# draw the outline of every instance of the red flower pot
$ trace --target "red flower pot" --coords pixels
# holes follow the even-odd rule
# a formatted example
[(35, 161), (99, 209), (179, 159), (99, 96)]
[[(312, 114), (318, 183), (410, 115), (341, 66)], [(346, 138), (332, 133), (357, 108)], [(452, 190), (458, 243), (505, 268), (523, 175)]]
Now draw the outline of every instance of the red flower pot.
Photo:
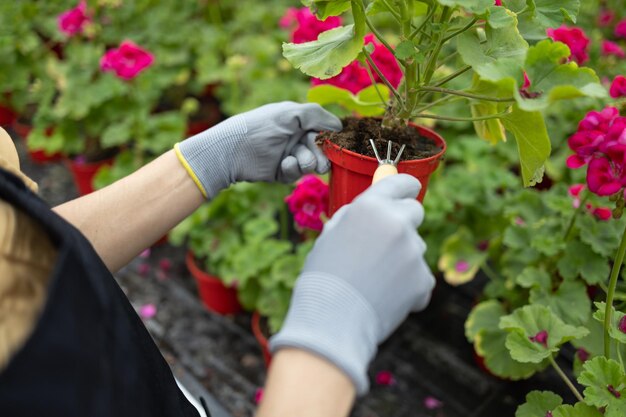
[[(374, 173), (379, 164), (374, 157), (362, 155), (342, 148), (327, 140), (322, 145), (324, 152), (331, 162), (329, 215), (333, 215), (340, 207), (350, 202), (358, 195), (371, 185)], [(425, 159), (402, 161), (398, 163), (398, 172), (412, 175), (421, 181), (422, 188), (417, 200), (423, 201), (427, 189), (430, 176), (437, 168), (440, 160), (446, 150), (446, 144), (442, 137), (430, 129), (410, 123), (421, 135), (434, 141), (441, 151), (435, 155)]]
[(260, 324), (261, 320), (261, 316), (258, 311), (255, 311), (252, 316), (251, 323), (252, 330), (255, 337), (261, 348), (264, 360), (267, 368), (269, 368), (272, 358), (270, 351), (269, 352), (268, 340), (263, 331)]
[(29, 135), (32, 129), (32, 125), (20, 121), (19, 118), (15, 118), (12, 124), (12, 128), (20, 137), (25, 138)]
[(9, 107), (5, 105), (0, 104), (0, 127), (4, 127), (5, 128), (13, 125), (17, 117), (17, 114)]
[(222, 281), (218, 278), (201, 270), (197, 265), (193, 254), (190, 250), (186, 256), (186, 266), (196, 281), (200, 297), (207, 308), (212, 311), (223, 315), (230, 314), (235, 314), (242, 311), (242, 307), (238, 299), (236, 288), (232, 288), (226, 287)]
[(93, 162), (82, 162), (71, 159), (67, 159), (67, 165), (73, 176), (76, 187), (80, 195), (86, 195), (94, 191), (93, 183), (93, 179), (100, 168), (106, 165), (110, 165), (114, 162), (112, 158), (101, 161)]

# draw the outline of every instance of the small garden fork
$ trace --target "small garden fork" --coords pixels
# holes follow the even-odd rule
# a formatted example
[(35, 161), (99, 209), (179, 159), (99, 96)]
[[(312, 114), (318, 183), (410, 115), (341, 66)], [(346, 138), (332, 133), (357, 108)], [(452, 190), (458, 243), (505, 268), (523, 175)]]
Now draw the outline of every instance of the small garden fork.
[(386, 159), (381, 159), (376, 148), (376, 146), (373, 140), (374, 139), (370, 139), (370, 143), (375, 155), (379, 165), (375, 172), (373, 177), (372, 184), (373, 184), (388, 176), (398, 174), (397, 165), (406, 146), (407, 145), (403, 145), (394, 160), (391, 159), (392, 142), (388, 140), (387, 152)]

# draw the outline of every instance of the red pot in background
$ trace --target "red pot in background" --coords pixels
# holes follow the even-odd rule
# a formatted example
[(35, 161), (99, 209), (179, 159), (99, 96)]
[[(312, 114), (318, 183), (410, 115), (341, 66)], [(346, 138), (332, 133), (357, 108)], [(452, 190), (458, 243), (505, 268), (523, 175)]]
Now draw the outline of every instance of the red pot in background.
[(19, 137), (25, 138), (29, 135), (32, 129), (32, 125), (29, 124), (21, 121), (17, 117), (13, 122), (12, 127), (13, 131), (18, 134)]
[(263, 331), (260, 324), (261, 320), (261, 316), (258, 311), (255, 311), (252, 316), (251, 323), (252, 330), (255, 337), (261, 348), (264, 360), (267, 368), (269, 368), (272, 358), (270, 351), (269, 352), (268, 340)]
[(200, 297), (207, 308), (212, 311), (223, 315), (230, 314), (235, 314), (242, 311), (242, 307), (238, 299), (236, 288), (227, 288), (219, 278), (204, 271), (199, 268), (196, 263), (195, 257), (190, 250), (186, 256), (186, 266), (196, 281)]
[[(371, 185), (374, 173), (379, 164), (374, 157), (362, 155), (342, 148), (327, 140), (322, 145), (323, 150), (331, 162), (329, 215), (331, 216), (342, 206), (350, 202), (358, 195)], [(446, 150), (446, 144), (442, 137), (433, 131), (425, 127), (410, 123), (421, 135), (434, 141), (436, 145), (440, 147), (441, 151), (435, 155), (425, 159), (402, 161), (398, 163), (398, 172), (412, 175), (421, 181), (422, 188), (417, 200), (423, 201), (427, 189), (430, 176), (437, 168), (442, 157)]]
[[(57, 162), (63, 159), (63, 153), (57, 152), (50, 154), (47, 153), (43, 150), (31, 150), (28, 146), (28, 138), (32, 129), (28, 128), (28, 133), (24, 136), (21, 135), (24, 139), (25, 144), (28, 151), (29, 156), (34, 163), (41, 164), (55, 162)], [(51, 135), (53, 130), (50, 127), (46, 132), (47, 136)]]
[(81, 196), (86, 195), (94, 191), (93, 183), (93, 179), (100, 168), (106, 165), (111, 165), (113, 162), (113, 158), (95, 162), (83, 162), (72, 159), (67, 159), (66, 162), (73, 176), (76, 187)]
[(17, 113), (11, 108), (5, 105), (0, 104), (0, 127), (6, 128), (11, 127), (17, 118)]

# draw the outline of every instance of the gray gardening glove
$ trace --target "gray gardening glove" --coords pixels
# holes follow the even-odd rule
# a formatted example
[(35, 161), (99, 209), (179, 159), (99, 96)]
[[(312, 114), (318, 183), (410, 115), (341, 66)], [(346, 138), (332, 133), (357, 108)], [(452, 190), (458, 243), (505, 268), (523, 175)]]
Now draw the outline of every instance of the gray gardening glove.
[(340, 131), (343, 125), (340, 120), (317, 104), (300, 104), (292, 102), (282, 102), (266, 105), (233, 117), (176, 145), (175, 149), (177, 156), (206, 198), (212, 198), (221, 190), (238, 181), (292, 182), (305, 173), (326, 173), (330, 166), (329, 162), (315, 143), (315, 138), (318, 132), (324, 130)]
[(435, 281), (423, 257), (427, 246), (416, 231), (423, 219), (423, 206), (415, 199), (421, 188), (420, 181), (410, 176), (401, 174), (388, 177), (373, 185), (350, 204), (341, 208), (325, 226), (307, 259), (302, 272), (296, 283), (289, 311), (283, 327), (270, 341), (270, 349), (274, 352), (283, 347), (294, 347), (312, 352), (328, 360), (344, 372), (354, 383), (359, 396), (368, 391), (367, 367), (377, 351), (377, 345), (389, 336), (411, 312), (424, 309), (428, 303)]

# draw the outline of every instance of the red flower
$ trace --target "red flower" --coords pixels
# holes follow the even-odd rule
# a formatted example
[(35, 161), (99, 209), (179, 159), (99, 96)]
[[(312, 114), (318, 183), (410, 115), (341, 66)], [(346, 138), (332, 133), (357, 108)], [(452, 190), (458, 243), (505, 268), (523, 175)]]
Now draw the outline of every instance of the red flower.
[(578, 129), (580, 131), (589, 131), (593, 130), (606, 131), (616, 118), (619, 117), (619, 110), (614, 107), (607, 107), (600, 112), (592, 111), (586, 114), (586, 115), (579, 124)]
[(547, 28), (547, 35), (555, 41), (561, 42), (567, 45), (571, 52), (570, 60), (571, 59), (582, 65), (589, 59), (587, 51), (590, 41), (582, 29), (575, 27), (570, 28), (565, 25), (563, 25), (557, 29)]
[(542, 345), (546, 348), (548, 347), (547, 341), (548, 339), (548, 332), (545, 330), (543, 330), (539, 332), (534, 336), (530, 336), (529, 339), (530, 341), (538, 343)]
[(329, 188), (327, 184), (314, 175), (305, 175), (297, 184), (293, 192), (284, 199), (287, 204), (289, 209), (293, 213), (296, 224), (302, 227), (318, 231), (321, 231), (323, 227), (322, 214), (328, 215), (329, 193)]
[(578, 358), (581, 362), (585, 362), (589, 359), (590, 355), (588, 351), (583, 348), (578, 348), (576, 354)]
[(609, 220), (612, 216), (612, 211), (610, 208), (604, 207), (598, 207), (592, 209), (592, 213), (596, 218), (600, 220), (605, 221)]
[(617, 44), (610, 41), (606, 40), (602, 42), (601, 51), (602, 55), (606, 56), (610, 56), (612, 55), (622, 59), (626, 57), (626, 54), (622, 48)]
[(567, 167), (571, 169), (576, 169), (581, 167), (588, 163), (591, 159), (604, 139), (604, 134), (600, 131), (578, 131), (569, 138), (568, 139), (568, 146), (576, 153), (567, 158), (566, 163)]
[(622, 187), (622, 179), (623, 171), (622, 167), (605, 157), (594, 158), (589, 164), (587, 174), (587, 183), (589, 190), (600, 196), (609, 196), (618, 192)]
[(291, 42), (298, 44), (317, 40), (319, 34), (328, 30), (332, 29), (341, 25), (341, 18), (337, 16), (332, 16), (323, 21), (319, 20), (307, 7), (300, 8), (290, 7), (279, 22), (280, 27), (287, 29), (292, 29)]
[(378, 372), (375, 379), (376, 379), (376, 384), (380, 385), (387, 386), (395, 385), (396, 381), (393, 375), (390, 371), (381, 371), (379, 372)]
[[(372, 83), (366, 68), (360, 62), (355, 60), (343, 69), (341, 73), (334, 77), (323, 80), (312, 78), (312, 85), (330, 84), (350, 91), (354, 94), (371, 85)], [(397, 88), (401, 81), (403, 74), (392, 52), (376, 40), (373, 34), (367, 34), (364, 39), (365, 44), (373, 43), (374, 49), (371, 55), (372, 60), (394, 88)], [(382, 80), (374, 70), (370, 68), (376, 82), (382, 82)]]
[(87, 13), (86, 9), (87, 5), (85, 0), (81, 0), (75, 8), (66, 11), (60, 14), (57, 19), (59, 30), (70, 37), (82, 33), (85, 25), (91, 21), (91, 20)]
[(495, 6), (502, 6), (502, 0), (495, 0)]
[(615, 32), (614, 32), (617, 37), (626, 39), (626, 19), (623, 19), (617, 24), (615, 28)]
[(154, 57), (151, 53), (143, 49), (129, 40), (122, 42), (119, 48), (107, 51), (100, 61), (100, 66), (102, 71), (113, 71), (120, 78), (127, 80), (134, 78), (142, 71), (152, 65)]
[(626, 79), (623, 75), (619, 75), (614, 78), (610, 88), (610, 93), (611, 97), (615, 98), (624, 97), (626, 96)]
[(598, 17), (598, 25), (601, 27), (605, 27), (609, 26), (615, 17), (615, 15), (613, 11), (608, 9), (602, 9), (599, 14)]

